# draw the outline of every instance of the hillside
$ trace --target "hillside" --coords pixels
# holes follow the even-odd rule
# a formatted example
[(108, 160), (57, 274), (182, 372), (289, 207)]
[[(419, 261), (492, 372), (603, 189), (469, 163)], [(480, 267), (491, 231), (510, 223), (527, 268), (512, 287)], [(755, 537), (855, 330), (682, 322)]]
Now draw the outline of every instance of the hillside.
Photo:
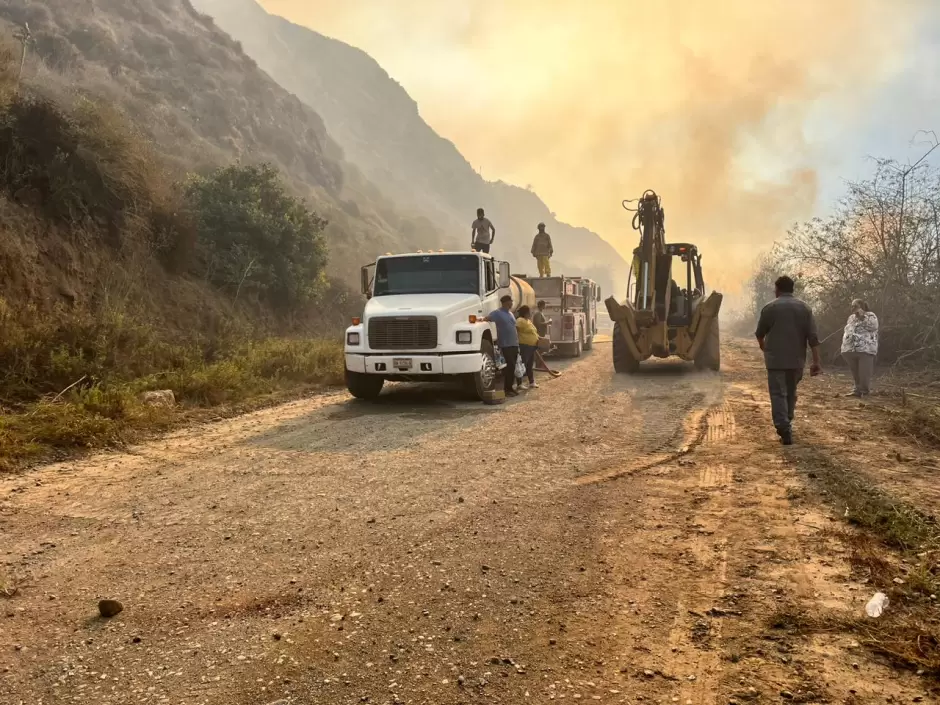
[(594, 233), (556, 221), (550, 209), (532, 192), (502, 183), (485, 182), (452, 143), (438, 135), (421, 117), (415, 101), (367, 53), (266, 12), (255, 0), (192, 0), (199, 9), (215, 17), (217, 24), (238, 40), (265, 71), (321, 115), (331, 136), (340, 144), (349, 160), (363, 170), (366, 176), (398, 204), (414, 208), (462, 243), (469, 239), (469, 224), (478, 205), (486, 208), (502, 239), (501, 251), (523, 270), (530, 265), (529, 249), (537, 222), (544, 221), (555, 242), (557, 263), (569, 273), (588, 273), (599, 280), (606, 291), (623, 289), (627, 266), (613, 248)]
[[(0, 427), (0, 471), (82, 448), (114, 447), (195, 418), (234, 411), (342, 379), (341, 327), (359, 310), (358, 267), (365, 252), (438, 246), (442, 236), (426, 218), (404, 215), (345, 158), (316, 113), (262, 72), (234, 41), (182, 0), (0, 0)], [(155, 408), (144, 400), (147, 393), (170, 391), (175, 402)], [(20, 81), (21, 43), (13, 37), (28, 24), (31, 34)]]
[(209, 17), (199, 14), (187, 0), (0, 0), (0, 18), (18, 28), (28, 22), (33, 37), (24, 77), (34, 89), (61, 97), (85, 94), (120, 107), (147, 132), (170, 161), (176, 176), (189, 171), (201, 172), (233, 160), (273, 163), (286, 174), (295, 192), (305, 198), (330, 222), (326, 235), (332, 254), (332, 273), (351, 283), (358, 281), (357, 269), (362, 252), (437, 246), (442, 238), (427, 219), (404, 216), (354, 167), (344, 160), (342, 150), (330, 137), (320, 116), (264, 73)]

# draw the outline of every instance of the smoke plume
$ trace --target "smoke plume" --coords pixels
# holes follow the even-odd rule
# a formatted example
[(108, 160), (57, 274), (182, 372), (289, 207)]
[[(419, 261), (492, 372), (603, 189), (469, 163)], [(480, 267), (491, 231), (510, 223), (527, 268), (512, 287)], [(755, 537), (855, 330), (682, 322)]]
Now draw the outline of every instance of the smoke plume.
[(812, 121), (858, 121), (883, 81), (899, 69), (901, 55), (929, 2), (868, 0), (591, 0), (394, 0), (262, 0), (268, 10), (367, 50), (414, 96), (424, 117), (439, 133), (452, 140), (484, 177), (532, 186), (563, 220), (593, 228), (626, 254), (637, 244), (621, 202), (651, 188), (662, 195), (667, 217), (667, 239), (700, 243), (713, 281), (732, 288), (746, 275), (757, 251), (782, 236), (791, 222), (814, 214), (820, 167), (825, 168), (827, 149), (805, 132)]

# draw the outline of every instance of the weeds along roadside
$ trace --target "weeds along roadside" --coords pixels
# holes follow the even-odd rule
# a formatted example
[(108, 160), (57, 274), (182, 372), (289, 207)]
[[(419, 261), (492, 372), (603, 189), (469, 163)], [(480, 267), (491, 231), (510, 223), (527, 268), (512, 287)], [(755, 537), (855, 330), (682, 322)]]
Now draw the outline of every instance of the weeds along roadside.
[[(19, 327), (20, 337), (8, 335), (17, 328), (0, 313), (0, 471), (12, 471), (34, 462), (68, 456), (81, 451), (119, 447), (185, 423), (245, 411), (298, 396), (343, 381), (343, 358), (340, 340), (271, 337), (253, 340), (236, 336), (224, 341), (214, 339), (212, 359), (195, 342), (167, 343), (152, 327), (138, 323), (99, 323), (93, 337), (81, 348), (58, 345), (56, 340), (37, 336), (43, 329)], [(172, 390), (176, 404), (151, 406), (142, 400), (142, 393), (153, 390)], [(52, 380), (62, 388), (53, 394)]]
[[(904, 667), (940, 682), (940, 526), (936, 518), (891, 495), (848, 463), (828, 454), (822, 439), (814, 438), (794, 459), (810, 488), (849, 526), (826, 532), (827, 538), (838, 541), (848, 548), (854, 579), (870, 587), (871, 594), (882, 591), (889, 597), (889, 605), (881, 617), (874, 618), (848, 611), (812, 614), (795, 607), (774, 615), (769, 623), (771, 627), (804, 634), (815, 632), (847, 631), (855, 635), (860, 644)], [(927, 429), (924, 421), (935, 416), (929, 408), (905, 405), (893, 412), (892, 429), (900, 435), (915, 435), (903, 432), (916, 427), (920, 439), (933, 439), (940, 425)]]

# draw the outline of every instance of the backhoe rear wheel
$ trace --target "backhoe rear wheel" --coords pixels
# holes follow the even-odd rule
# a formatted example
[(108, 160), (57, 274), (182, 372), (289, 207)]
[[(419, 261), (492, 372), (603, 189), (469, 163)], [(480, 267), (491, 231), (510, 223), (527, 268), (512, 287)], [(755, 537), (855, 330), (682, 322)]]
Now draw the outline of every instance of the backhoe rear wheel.
[(623, 337), (620, 324), (615, 322), (613, 330), (613, 364), (616, 373), (625, 374), (631, 374), (637, 372), (639, 368), (639, 361), (633, 358), (629, 351), (627, 344)]
[(702, 370), (707, 369), (715, 371), (719, 371), (721, 362), (719, 321), (715, 318), (711, 323), (705, 343), (694, 360), (695, 367)]

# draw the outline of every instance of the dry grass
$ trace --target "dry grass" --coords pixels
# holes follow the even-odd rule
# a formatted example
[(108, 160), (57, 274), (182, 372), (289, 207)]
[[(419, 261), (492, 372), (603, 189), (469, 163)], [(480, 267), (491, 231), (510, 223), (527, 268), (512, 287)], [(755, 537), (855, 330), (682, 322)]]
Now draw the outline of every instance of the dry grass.
[[(245, 343), (213, 363), (188, 363), (175, 370), (130, 380), (99, 383), (86, 379), (64, 393), (53, 395), (0, 413), (0, 471), (12, 471), (39, 461), (71, 455), (81, 451), (119, 447), (182, 424), (206, 418), (205, 410), (211, 408), (213, 417), (250, 410), (342, 382), (344, 364), (341, 344), (335, 341), (291, 339), (268, 339), (261, 341)], [(140, 398), (142, 392), (154, 389), (171, 389), (179, 402), (176, 407), (155, 407), (144, 404)]]
[(940, 620), (925, 611), (901, 607), (892, 601), (885, 613), (877, 619), (828, 614), (819, 616), (792, 605), (782, 608), (771, 615), (767, 621), (767, 626), (774, 631), (780, 631), (796, 636), (830, 632), (852, 632), (861, 645), (888, 659), (897, 666), (923, 672), (927, 676), (940, 679)]
[(820, 453), (812, 457), (812, 470), (808, 474), (824, 499), (853, 526), (854, 530), (834, 532), (833, 537), (850, 548), (854, 577), (872, 588), (872, 592), (881, 591), (889, 595), (889, 605), (882, 617), (875, 619), (844, 614), (828, 614), (816, 617), (792, 609), (773, 617), (771, 625), (802, 632), (823, 631), (850, 631), (868, 648), (891, 659), (894, 663), (940, 677), (940, 528), (935, 519), (894, 498), (861, 476), (835, 463)]
[(811, 471), (808, 475), (822, 494), (825, 501), (830, 504), (851, 524), (874, 535), (888, 547), (904, 552), (925, 550), (940, 540), (940, 528), (934, 518), (891, 496), (860, 475), (847, 470), (821, 454), (815, 454), (811, 459)]
[(920, 445), (935, 449), (940, 449), (940, 408), (935, 404), (915, 400), (902, 392), (901, 399), (902, 403), (900, 408), (890, 410), (890, 416), (888, 422), (889, 431), (894, 435), (906, 438)]

